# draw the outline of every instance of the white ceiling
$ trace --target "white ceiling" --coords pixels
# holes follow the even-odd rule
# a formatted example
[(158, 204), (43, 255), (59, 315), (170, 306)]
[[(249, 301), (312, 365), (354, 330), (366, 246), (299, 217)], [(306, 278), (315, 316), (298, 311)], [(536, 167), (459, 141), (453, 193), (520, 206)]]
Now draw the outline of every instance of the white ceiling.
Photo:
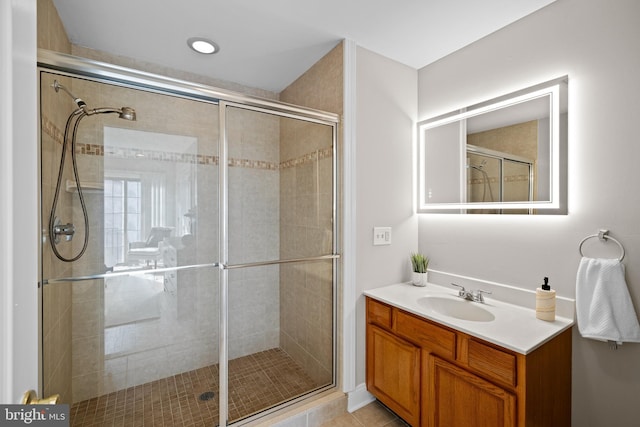
[[(245, 85), (279, 92), (287, 86), (343, 39), (351, 39), (360, 46), (417, 69), (425, 66), (551, 3), (556, 0), (225, 0), (53, 0), (72, 43), (83, 46)], [(209, 38), (221, 47), (216, 55), (198, 55), (187, 47), (186, 40), (194, 35)]]

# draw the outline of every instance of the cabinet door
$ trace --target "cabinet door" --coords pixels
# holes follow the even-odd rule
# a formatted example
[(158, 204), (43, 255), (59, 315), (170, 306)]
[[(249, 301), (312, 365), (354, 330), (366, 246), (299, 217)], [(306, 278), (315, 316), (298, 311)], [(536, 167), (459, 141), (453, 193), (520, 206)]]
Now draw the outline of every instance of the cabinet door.
[(425, 401), (427, 409), (426, 417), (427, 421), (426, 425), (430, 427), (516, 427), (516, 399), (514, 395), (495, 385), (433, 355), (426, 356), (428, 367), (427, 371), (428, 377), (423, 380), (427, 381)]
[(379, 400), (407, 422), (413, 426), (417, 427), (419, 423), (420, 413), (420, 348), (394, 336), (380, 328), (370, 324), (367, 327), (367, 388)]

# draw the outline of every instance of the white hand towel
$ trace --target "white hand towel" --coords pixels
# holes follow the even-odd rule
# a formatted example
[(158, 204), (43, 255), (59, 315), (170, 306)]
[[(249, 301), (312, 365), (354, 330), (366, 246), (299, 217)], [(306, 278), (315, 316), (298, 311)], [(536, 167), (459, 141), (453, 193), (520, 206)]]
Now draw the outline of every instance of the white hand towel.
[(624, 266), (618, 259), (595, 259), (582, 257), (577, 273), (576, 292), (576, 309), (579, 331), (583, 337), (606, 341), (614, 341), (619, 344), (623, 342), (640, 342), (640, 327), (636, 313), (633, 306), (625, 279), (625, 271)]

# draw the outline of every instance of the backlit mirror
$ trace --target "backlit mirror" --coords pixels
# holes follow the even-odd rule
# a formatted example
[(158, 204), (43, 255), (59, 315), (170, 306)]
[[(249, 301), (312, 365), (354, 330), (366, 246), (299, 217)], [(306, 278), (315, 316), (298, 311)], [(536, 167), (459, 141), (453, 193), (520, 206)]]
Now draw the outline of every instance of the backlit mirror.
[(485, 214), (565, 214), (566, 210), (567, 78), (563, 77), (423, 121), (418, 124), (419, 141), (418, 212)]

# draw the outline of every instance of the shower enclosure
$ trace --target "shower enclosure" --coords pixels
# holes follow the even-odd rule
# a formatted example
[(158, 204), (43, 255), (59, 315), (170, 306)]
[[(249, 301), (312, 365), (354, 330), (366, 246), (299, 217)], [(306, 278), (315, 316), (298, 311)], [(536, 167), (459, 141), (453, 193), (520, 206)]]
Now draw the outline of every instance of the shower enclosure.
[[(500, 202), (523, 202), (535, 200), (535, 172), (534, 161), (520, 156), (467, 144), (467, 202), (489, 203)], [(469, 209), (467, 213), (500, 213), (501, 209)], [(520, 210), (510, 210), (509, 214), (530, 213), (527, 208)]]
[[(338, 252), (337, 231), (337, 115), (242, 95), (41, 50), (39, 59), (41, 132), (42, 310), (42, 378), (44, 395), (59, 393), (63, 402), (71, 404), (72, 425), (152, 423), (155, 416), (170, 424), (220, 425), (241, 424), (336, 386), (336, 309)], [(68, 118), (101, 108), (120, 114), (87, 114), (81, 123), (64, 132)], [(136, 121), (119, 119), (122, 114), (135, 115)]]

